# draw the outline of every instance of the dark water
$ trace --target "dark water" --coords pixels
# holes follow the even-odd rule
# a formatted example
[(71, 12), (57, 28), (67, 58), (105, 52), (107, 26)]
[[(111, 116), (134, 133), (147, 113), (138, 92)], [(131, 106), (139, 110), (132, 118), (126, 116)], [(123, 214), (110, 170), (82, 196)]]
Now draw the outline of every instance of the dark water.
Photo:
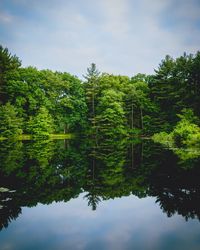
[(127, 249), (181, 249), (200, 249), (200, 161), (197, 151), (191, 152), (176, 150), (167, 150), (149, 140), (145, 140), (102, 142), (96, 142), (85, 140), (57, 141), (13, 142), (4, 141), (0, 143), (0, 249), (5, 250), (17, 249), (21, 250), (26, 249), (70, 249), (74, 250), (79, 249), (112, 249), (116, 250)]

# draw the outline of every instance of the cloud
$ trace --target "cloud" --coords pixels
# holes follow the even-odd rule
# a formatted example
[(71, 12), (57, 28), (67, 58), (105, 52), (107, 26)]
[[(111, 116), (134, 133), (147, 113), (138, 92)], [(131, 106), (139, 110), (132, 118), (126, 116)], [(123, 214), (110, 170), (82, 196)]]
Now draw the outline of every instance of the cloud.
[(7, 13), (0, 12), (0, 23), (2, 23), (7, 24), (12, 22), (13, 20), (13, 16)]
[(129, 17), (131, 13), (129, 13), (130, 8), (130, 4), (128, 0), (112, 0), (108, 1), (104, 0), (100, 1), (98, 6), (100, 11), (102, 12), (102, 21), (103, 19), (102, 26), (105, 32), (115, 36), (116, 35), (122, 35), (128, 33), (130, 30), (130, 26), (128, 18)]
[(22, 59), (23, 65), (33, 65), (39, 68), (49, 68), (54, 70), (67, 71), (80, 76), (85, 72), (90, 63), (95, 62), (101, 71), (117, 74), (132, 75), (138, 72), (153, 73), (153, 70), (167, 53), (175, 57), (180, 55), (185, 51), (189, 53), (194, 53), (198, 50), (200, 42), (200, 18), (198, 14), (200, 9), (200, 3), (196, 0), (187, 1), (173, 0), (154, 1), (142, 0), (102, 0), (97, 1), (87, 0), (83, 1), (79, 0), (75, 1), (54, 0), (44, 1), (35, 0), (30, 4), (24, 0), (12, 0), (9, 5), (3, 0), (3, 4), (0, 19), (3, 32), (3, 45), (8, 47), (11, 51)]

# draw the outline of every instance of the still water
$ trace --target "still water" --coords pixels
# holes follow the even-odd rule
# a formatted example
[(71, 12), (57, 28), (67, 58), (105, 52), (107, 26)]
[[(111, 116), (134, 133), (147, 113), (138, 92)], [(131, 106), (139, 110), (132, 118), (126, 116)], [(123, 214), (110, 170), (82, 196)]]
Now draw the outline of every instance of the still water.
[(197, 151), (187, 151), (175, 149), (171, 150), (165, 148), (148, 140), (118, 141), (107, 141), (95, 142), (87, 139), (79, 140), (66, 141), (50, 141), (0, 142), (0, 249), (4, 250), (43, 249), (73, 249), (99, 250), (143, 249), (169, 249), (192, 250), (200, 249), (200, 160)]

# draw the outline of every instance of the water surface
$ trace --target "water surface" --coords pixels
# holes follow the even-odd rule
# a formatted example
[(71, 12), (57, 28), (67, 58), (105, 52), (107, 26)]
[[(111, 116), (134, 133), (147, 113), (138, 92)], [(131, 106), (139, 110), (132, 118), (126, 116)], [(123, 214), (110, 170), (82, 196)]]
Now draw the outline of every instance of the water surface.
[(200, 187), (199, 182), (200, 170), (198, 157), (183, 157), (148, 140), (120, 141), (112, 141), (96, 142), (84, 139), (85, 140), (18, 142), (1, 141), (0, 150), (0, 249), (111, 249), (200, 249)]

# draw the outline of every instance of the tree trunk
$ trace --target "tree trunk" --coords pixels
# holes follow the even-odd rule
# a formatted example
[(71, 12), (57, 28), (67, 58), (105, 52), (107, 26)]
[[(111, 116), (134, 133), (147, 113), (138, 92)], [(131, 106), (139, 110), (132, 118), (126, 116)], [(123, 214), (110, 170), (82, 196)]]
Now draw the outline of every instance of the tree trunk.
[(141, 129), (143, 129), (143, 112), (141, 107), (140, 106), (140, 110), (141, 124)]
[(131, 165), (132, 169), (135, 169), (134, 164), (134, 150), (133, 143), (131, 143)]
[(131, 117), (131, 129), (133, 129), (133, 102), (132, 104)]
[(64, 134), (66, 134), (66, 123), (64, 126)]

